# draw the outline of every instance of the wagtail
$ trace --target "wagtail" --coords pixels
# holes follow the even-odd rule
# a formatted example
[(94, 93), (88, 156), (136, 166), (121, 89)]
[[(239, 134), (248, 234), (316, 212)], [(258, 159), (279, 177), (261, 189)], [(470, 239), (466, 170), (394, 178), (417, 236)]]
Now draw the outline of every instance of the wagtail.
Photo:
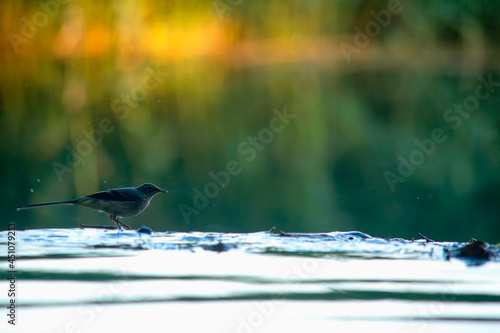
[(149, 204), (152, 198), (157, 194), (162, 192), (166, 194), (167, 190), (161, 189), (153, 184), (147, 183), (137, 187), (121, 188), (108, 190), (89, 195), (78, 199), (43, 203), (24, 206), (17, 209), (18, 211), (45, 206), (58, 205), (78, 205), (91, 208), (108, 214), (112, 221), (121, 229), (121, 225), (131, 230), (129, 226), (118, 220), (119, 217), (132, 217), (141, 213)]

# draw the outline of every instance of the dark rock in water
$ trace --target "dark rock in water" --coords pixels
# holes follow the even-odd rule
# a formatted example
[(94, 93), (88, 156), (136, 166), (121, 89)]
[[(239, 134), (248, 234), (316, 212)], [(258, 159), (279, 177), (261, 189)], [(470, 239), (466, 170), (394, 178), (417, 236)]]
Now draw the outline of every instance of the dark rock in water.
[(472, 239), (472, 241), (468, 244), (461, 248), (459, 250), (458, 254), (455, 256), (465, 258), (486, 259), (489, 259), (491, 254), (490, 253), (488, 249), (488, 244), (481, 241), (478, 241), (474, 239)]
[(447, 261), (451, 258), (456, 258), (461, 260), (469, 266), (478, 266), (482, 265), (491, 260), (498, 259), (498, 252), (493, 251), (499, 249), (492, 247), (487, 243), (479, 241), (472, 239), (468, 244), (464, 245), (455, 245), (449, 249), (449, 247), (444, 249), (444, 256)]
[(151, 235), (152, 233), (152, 229), (148, 227), (144, 226), (143, 226), (138, 229), (137, 230), (138, 233), (141, 233)]

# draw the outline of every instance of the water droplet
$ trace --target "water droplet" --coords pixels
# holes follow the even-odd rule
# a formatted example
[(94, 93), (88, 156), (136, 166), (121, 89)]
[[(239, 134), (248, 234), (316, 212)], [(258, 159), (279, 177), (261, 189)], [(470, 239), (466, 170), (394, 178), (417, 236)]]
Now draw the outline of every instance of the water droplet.
[(29, 84), (25, 84), (25, 87), (29, 86), (27, 85)]
[(161, 99), (159, 99), (159, 104), (161, 101)]
[(34, 193), (34, 189), (30, 189), (31, 192)]
[(38, 177), (37, 182), (40, 182), (40, 179)]
[(73, 68), (75, 65), (76, 64), (73, 64)]
[(419, 200), (419, 197), (417, 197), (417, 200)]
[(215, 204), (213, 202), (213, 207), (215, 207)]
[(108, 99), (106, 96), (105, 100), (107, 101)]
[(106, 179), (105, 181), (104, 179), (104, 183), (107, 183)]

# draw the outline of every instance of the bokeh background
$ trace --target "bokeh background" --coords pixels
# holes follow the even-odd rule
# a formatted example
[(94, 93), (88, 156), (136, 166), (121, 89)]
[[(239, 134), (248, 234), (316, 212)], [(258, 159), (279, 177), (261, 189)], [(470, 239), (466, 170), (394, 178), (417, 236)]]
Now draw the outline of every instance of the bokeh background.
[[(496, 243), (500, 237), (500, 87), (496, 87), (455, 130), (442, 118), (446, 111), (475, 93), (481, 77), (500, 83), (500, 3), (496, 1), (301, 1), (108, 1), (100, 2), (43, 0), (40, 4), (33, 1), (1, 1), (0, 130), (2, 228), (14, 220), (19, 229), (73, 227), (85, 224), (109, 225), (107, 217), (81, 207), (64, 206), (17, 212), (16, 208), (26, 204), (79, 197), (100, 190), (151, 182), (170, 191), (154, 198), (149, 208), (137, 217), (123, 221), (133, 226), (147, 225), (156, 230), (248, 232), (271, 229), (302, 232), (359, 230), (379, 237), (417, 237), (418, 231), (434, 239), (465, 241), (472, 237)], [(386, 180), (387, 171), (397, 175), (401, 157), (406, 160), (417, 148), (415, 140), (430, 139), (435, 128), (441, 128), (447, 137), (413, 172), (391, 188)], [(209, 172), (219, 173), (234, 159), (242, 169), (207, 202), (198, 199), (198, 210), (193, 202), (197, 190), (203, 193), (212, 179)], [(295, 115), (279, 133), (267, 130), (277, 112)], [(342, 50), (347, 45), (357, 49), (348, 56)], [(399, 11), (385, 17), (388, 7)], [(362, 38), (359, 30), (372, 36)], [(258, 139), (252, 148), (251, 137)]]

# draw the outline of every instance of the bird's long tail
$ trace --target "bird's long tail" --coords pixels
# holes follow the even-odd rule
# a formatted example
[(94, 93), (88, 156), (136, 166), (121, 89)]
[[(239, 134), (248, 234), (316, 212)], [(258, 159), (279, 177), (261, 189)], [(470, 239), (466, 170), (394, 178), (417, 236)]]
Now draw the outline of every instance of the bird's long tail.
[(76, 200), (64, 200), (66, 201), (62, 201), (50, 202), (37, 204), (27, 205), (16, 209), (19, 211), (35, 208), (40, 207), (56, 205), (67, 205), (74, 204), (78, 201)]

